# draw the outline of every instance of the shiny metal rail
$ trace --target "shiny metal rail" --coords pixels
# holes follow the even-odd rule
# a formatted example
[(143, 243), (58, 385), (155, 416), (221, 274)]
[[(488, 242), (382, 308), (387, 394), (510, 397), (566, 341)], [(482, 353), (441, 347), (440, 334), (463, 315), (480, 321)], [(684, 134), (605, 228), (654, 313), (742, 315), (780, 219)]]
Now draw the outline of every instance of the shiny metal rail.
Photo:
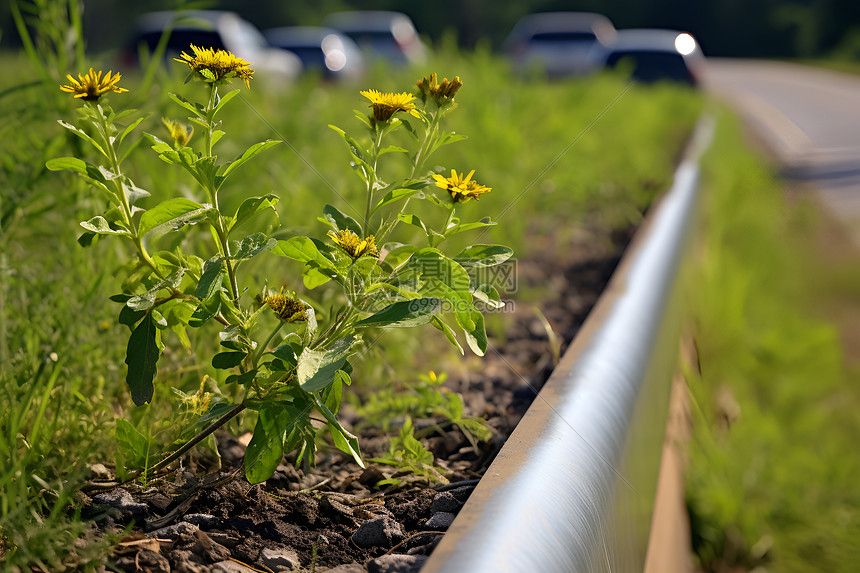
[(697, 210), (699, 173), (698, 158), (711, 139), (713, 120), (707, 117), (700, 120), (684, 160), (675, 173), (674, 183), (640, 229), (608, 286), (565, 355), (424, 567), (422, 573), (532, 572), (620, 572), (643, 571), (665, 429), (671, 382), (677, 363), (682, 306), (681, 271)]

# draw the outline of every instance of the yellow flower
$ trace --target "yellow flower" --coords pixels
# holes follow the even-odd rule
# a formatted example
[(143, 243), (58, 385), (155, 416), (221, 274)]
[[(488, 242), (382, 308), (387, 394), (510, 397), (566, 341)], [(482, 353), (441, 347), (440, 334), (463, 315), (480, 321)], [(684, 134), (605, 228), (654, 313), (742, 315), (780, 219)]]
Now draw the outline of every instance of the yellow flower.
[(112, 75), (112, 71), (108, 71), (106, 75), (102, 78), (102, 71), (95, 72), (93, 68), (90, 68), (89, 72), (84, 75), (78, 74), (78, 81), (70, 75), (66, 75), (71, 84), (59, 86), (61, 90), (66, 92), (73, 93), (75, 98), (93, 102), (98, 101), (101, 96), (109, 92), (123, 93), (129, 91), (116, 85), (121, 78), (119, 73)]
[(366, 255), (378, 258), (379, 254), (375, 242), (374, 236), (371, 235), (364, 239), (359, 238), (357, 234), (347, 229), (336, 232), (332, 230), (328, 231), (328, 236), (354, 260)]
[(298, 299), (294, 291), (290, 297), (284, 294), (283, 287), (279, 293), (268, 292), (262, 302), (267, 305), (278, 315), (280, 319), (288, 323), (302, 322), (307, 320), (307, 305)]
[(462, 86), (462, 82), (458, 76), (451, 80), (444, 78), (441, 84), (437, 83), (437, 74), (433, 73), (416, 82), (422, 100), (426, 102), (428, 96), (432, 97), (437, 106), (441, 107), (445, 107), (451, 103), (456, 94)]
[(183, 51), (175, 61), (187, 64), (193, 71), (201, 76), (207, 83), (218, 83), (236, 77), (245, 82), (246, 86), (250, 88), (249, 81), (253, 76), (254, 71), (250, 67), (251, 63), (247, 62), (228, 51), (210, 48), (202, 48), (191, 44), (190, 47), (194, 55), (189, 55)]
[(194, 130), (193, 126), (187, 125), (180, 122), (171, 120), (166, 118), (162, 118), (163, 125), (165, 125), (177, 147), (184, 147), (190, 140)]
[(420, 117), (413, 102), (416, 96), (405, 92), (399, 93), (384, 93), (371, 89), (359, 93), (370, 100), (374, 119), (378, 121), (388, 121), (397, 111), (405, 111), (416, 117)]
[(445, 189), (450, 193), (453, 202), (458, 203), (462, 203), (472, 199), (478, 200), (480, 194), (491, 191), (491, 188), (479, 184), (475, 181), (471, 179), (474, 173), (473, 169), (465, 178), (462, 174), (458, 174), (452, 168), (451, 173), (451, 177), (447, 178), (437, 174), (432, 175), (436, 181), (436, 186)]

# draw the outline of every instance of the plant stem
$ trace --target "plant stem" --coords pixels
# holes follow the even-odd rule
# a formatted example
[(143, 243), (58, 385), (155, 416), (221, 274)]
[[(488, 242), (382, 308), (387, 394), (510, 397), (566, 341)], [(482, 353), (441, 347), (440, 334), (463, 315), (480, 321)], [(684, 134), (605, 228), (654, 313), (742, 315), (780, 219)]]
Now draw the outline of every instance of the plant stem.
[[(237, 405), (232, 409), (199, 433), (171, 455), (149, 468), (149, 472), (155, 472), (165, 467), (176, 460), (207, 437), (241, 412), (246, 408), (246, 404), (242, 403)], [(139, 476), (141, 472), (137, 472), (134, 478)]]
[(378, 123), (374, 123), (374, 128), (376, 132), (376, 137), (373, 142), (374, 148), (373, 150), (374, 154), (372, 169), (367, 181), (367, 192), (366, 205), (364, 219), (364, 237), (370, 236), (371, 232), (370, 220), (373, 201), (373, 192), (377, 179), (376, 172), (381, 144), (384, 128), (380, 128)]
[(271, 342), (284, 325), (284, 322), (280, 321), (279, 320), (278, 324), (272, 331), (267, 338), (264, 344), (260, 345), (257, 350), (252, 357), (251, 364), (252, 362), (252, 369), (256, 367), (259, 360), (262, 355)]

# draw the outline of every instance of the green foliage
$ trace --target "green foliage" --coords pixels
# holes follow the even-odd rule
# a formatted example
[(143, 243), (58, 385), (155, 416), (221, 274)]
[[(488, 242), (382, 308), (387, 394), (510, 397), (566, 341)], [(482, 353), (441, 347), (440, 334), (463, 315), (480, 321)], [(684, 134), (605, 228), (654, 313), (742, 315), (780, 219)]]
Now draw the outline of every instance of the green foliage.
[(856, 476), (860, 470), (860, 458), (853, 454), (860, 425), (856, 415), (860, 394), (845, 369), (836, 328), (814, 317), (824, 285), (834, 276), (808, 248), (814, 241), (802, 207), (786, 205), (782, 189), (759, 160), (746, 150), (736, 124), (722, 117), (714, 146), (705, 158), (705, 238), (690, 292), (700, 371), (688, 364), (686, 375), (693, 398), (694, 433), (689, 448), (690, 462), (687, 474), (687, 501), (693, 527), (693, 546), (703, 570), (751, 569), (762, 564), (770, 571), (795, 572), (815, 570), (853, 571), (860, 555), (856, 541), (860, 532), (860, 489)]
[[(428, 484), (433, 483), (449, 483), (444, 474), (444, 470), (433, 465), (434, 457), (415, 436), (411, 418), (407, 416), (402, 425), (399, 436), (390, 437), (389, 451), (381, 457), (372, 459), (373, 462), (397, 467), (401, 471), (408, 472), (416, 476), (426, 479)], [(380, 481), (377, 485), (399, 485), (401, 481), (396, 478), (388, 478)]]
[(439, 375), (432, 371), (427, 374), (419, 375), (417, 381), (411, 384), (407, 383), (402, 387), (384, 388), (370, 395), (359, 409), (359, 413), (367, 420), (388, 430), (392, 424), (401, 421), (405, 415), (414, 418), (441, 418), (445, 421), (440, 425), (456, 425), (473, 445), (490, 439), (492, 434), (482, 418), (464, 417), (462, 397), (442, 386), (447, 378), (447, 374), (443, 373)]

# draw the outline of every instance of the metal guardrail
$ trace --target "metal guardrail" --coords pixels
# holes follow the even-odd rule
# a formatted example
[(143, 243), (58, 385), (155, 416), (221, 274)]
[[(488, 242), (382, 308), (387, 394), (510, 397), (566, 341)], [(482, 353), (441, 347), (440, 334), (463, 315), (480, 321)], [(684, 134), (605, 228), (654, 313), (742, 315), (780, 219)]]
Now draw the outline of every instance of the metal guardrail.
[(672, 377), (676, 370), (681, 319), (680, 270), (697, 211), (699, 171), (698, 160), (713, 134), (713, 118), (701, 118), (683, 161), (676, 171), (674, 184), (651, 213), (627, 251), (612, 280), (545, 386), (509, 439), (424, 567), (421, 573), (542, 572), (643, 571), (666, 421)]

